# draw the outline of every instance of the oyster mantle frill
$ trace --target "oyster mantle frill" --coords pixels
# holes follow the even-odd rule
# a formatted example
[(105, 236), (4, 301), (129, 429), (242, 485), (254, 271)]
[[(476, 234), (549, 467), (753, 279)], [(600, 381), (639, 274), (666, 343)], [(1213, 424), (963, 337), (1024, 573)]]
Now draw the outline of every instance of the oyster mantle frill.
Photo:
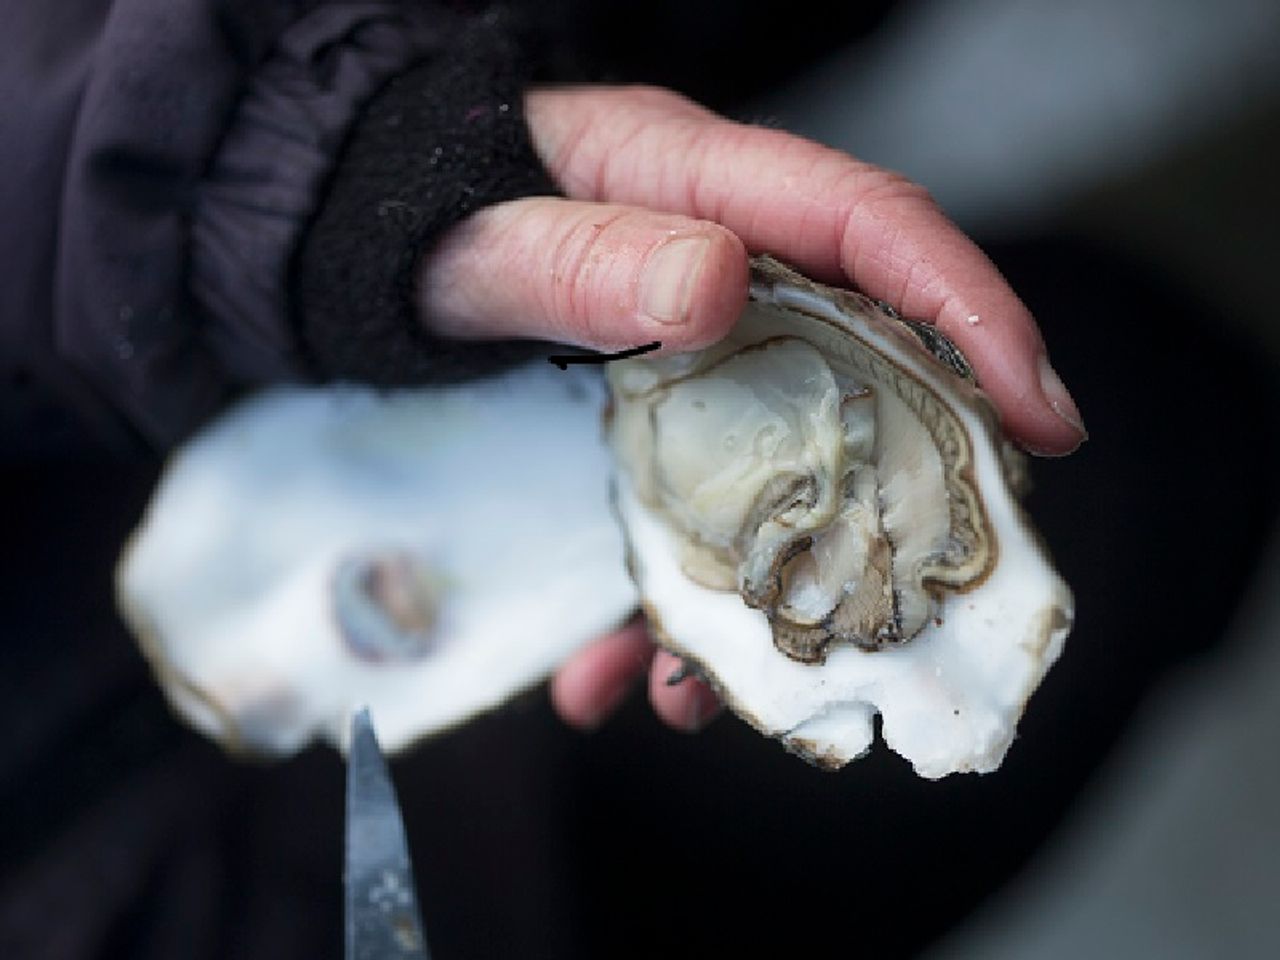
[(256, 752), (288, 753), (318, 734), (340, 743), (348, 712), (368, 705), (384, 745), (394, 749), (498, 703), (546, 675), (563, 658), (643, 605), (659, 641), (697, 666), (739, 716), (814, 762), (837, 767), (868, 749), (877, 712), (885, 740), (926, 776), (994, 769), (1005, 753), (1027, 698), (1060, 652), (1072, 618), (1071, 594), (1053, 570), (1014, 497), (1019, 462), (958, 351), (932, 331), (900, 320), (862, 296), (813, 284), (768, 258), (753, 261), (752, 301), (729, 338), (698, 353), (609, 364), (610, 403), (595, 375), (539, 363), (467, 385), (383, 393), (354, 387), (274, 390), (241, 405), (189, 443), (173, 460), (119, 568), (119, 601), (175, 708), (197, 726), (231, 746)]

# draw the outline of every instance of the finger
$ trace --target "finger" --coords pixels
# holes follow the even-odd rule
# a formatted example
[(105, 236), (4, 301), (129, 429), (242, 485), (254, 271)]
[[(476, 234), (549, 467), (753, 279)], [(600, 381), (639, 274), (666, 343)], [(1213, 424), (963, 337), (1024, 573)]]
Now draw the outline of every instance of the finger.
[(586, 199), (641, 205), (721, 223), (741, 237), (750, 250), (772, 252), (822, 280), (853, 283), (872, 297), (886, 300), (905, 315), (935, 322), (966, 354), (1012, 435), (1037, 452), (1060, 454), (1075, 448), (1085, 435), (1078, 408), (1052, 369), (1034, 319), (988, 258), (946, 217), (923, 189), (898, 175), (855, 160), (842, 153), (782, 132), (729, 122), (673, 94), (645, 88), (566, 88), (531, 92), (526, 109), (537, 150), (569, 195)]
[(649, 697), (655, 713), (672, 728), (687, 732), (696, 732), (704, 728), (721, 711), (720, 701), (710, 687), (696, 677), (688, 676), (673, 686), (668, 681), (681, 668), (682, 660), (664, 650), (658, 650), (654, 656), (649, 677)]
[(565, 722), (580, 729), (593, 729), (619, 706), (651, 662), (654, 649), (643, 623), (638, 620), (576, 652), (553, 676), (550, 687), (551, 700), (556, 711)]
[(423, 315), (433, 331), (448, 336), (546, 339), (609, 351), (660, 341), (666, 351), (695, 349), (719, 340), (732, 326), (746, 301), (747, 261), (742, 242), (723, 226), (682, 216), (620, 206), (531, 197), (481, 210), (454, 230), (424, 264), (420, 296)]

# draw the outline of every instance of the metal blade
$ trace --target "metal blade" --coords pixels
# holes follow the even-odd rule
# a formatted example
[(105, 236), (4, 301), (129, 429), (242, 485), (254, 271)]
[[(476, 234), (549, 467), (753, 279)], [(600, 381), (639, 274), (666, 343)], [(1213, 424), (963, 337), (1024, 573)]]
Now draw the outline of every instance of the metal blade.
[(393, 786), (366, 708), (353, 715), (347, 769), (347, 796), (345, 862), (345, 960), (428, 959), (402, 817)]

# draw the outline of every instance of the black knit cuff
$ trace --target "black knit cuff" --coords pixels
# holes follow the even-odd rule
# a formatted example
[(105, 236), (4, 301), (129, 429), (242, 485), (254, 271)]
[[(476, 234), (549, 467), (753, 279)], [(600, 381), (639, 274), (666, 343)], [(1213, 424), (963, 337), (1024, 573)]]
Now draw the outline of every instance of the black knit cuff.
[(448, 48), (464, 22), (437, 4), (346, 0), (320, 5), (288, 27), (276, 40), (270, 56), (255, 70), (210, 165), (197, 188), (191, 226), (189, 288), (202, 313), (201, 339), (222, 377), (237, 385), (299, 379), (310, 372), (291, 319), (290, 264), (320, 205), (345, 141), (362, 110), (390, 79)]
[(523, 92), (531, 66), (510, 33), (496, 17), (485, 17), (463, 29), (451, 47), (430, 61), (397, 76), (366, 106), (341, 155), (319, 214), (304, 238), (294, 263), (293, 290), (298, 334), (313, 366), (323, 377), (356, 379), (386, 386), (471, 376), (529, 353), (526, 344), (464, 344), (427, 335), (416, 312), (416, 281), (422, 257), (447, 229), (481, 207), (514, 198), (558, 193), (533, 149), (523, 117)]

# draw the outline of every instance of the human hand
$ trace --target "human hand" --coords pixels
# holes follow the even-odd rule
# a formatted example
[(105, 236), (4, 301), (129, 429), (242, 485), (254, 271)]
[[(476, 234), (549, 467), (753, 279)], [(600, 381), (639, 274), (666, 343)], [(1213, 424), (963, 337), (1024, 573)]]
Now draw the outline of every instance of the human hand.
[[(533, 91), (525, 110), (536, 150), (568, 198), (527, 198), (485, 208), (457, 226), (422, 266), (420, 305), (432, 332), (445, 336), (542, 338), (611, 352), (659, 339), (665, 353), (696, 349), (719, 340), (732, 326), (747, 299), (747, 251), (771, 253), (818, 280), (856, 287), (911, 317), (933, 322), (966, 354), (1009, 435), (1033, 452), (1059, 456), (1073, 451), (1086, 436), (1078, 410), (1052, 368), (1034, 319), (986, 256), (942, 213), (923, 189), (898, 175), (781, 131), (733, 123), (671, 92), (649, 88), (580, 87)], [(714, 694), (695, 677), (669, 687), (677, 659), (653, 648), (638, 621), (582, 650), (559, 671), (552, 683), (553, 703), (567, 723), (593, 727), (616, 706), (647, 667), (652, 705), (663, 720), (678, 729), (698, 729), (716, 710)]]

